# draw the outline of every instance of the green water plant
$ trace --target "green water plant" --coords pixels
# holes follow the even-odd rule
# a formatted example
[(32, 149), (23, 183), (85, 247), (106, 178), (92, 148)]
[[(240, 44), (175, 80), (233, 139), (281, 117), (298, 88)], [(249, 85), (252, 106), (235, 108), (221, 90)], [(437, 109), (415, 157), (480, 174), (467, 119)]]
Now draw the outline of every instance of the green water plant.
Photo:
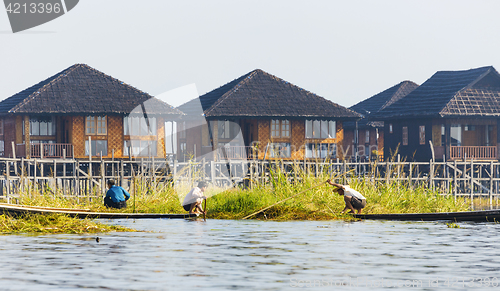
[(13, 217), (6, 215), (0, 215), (0, 233), (4, 234), (19, 233), (53, 233), (51, 234), (60, 233), (80, 234), (89, 233), (101, 233), (117, 231), (121, 232), (125, 231), (128, 232), (136, 230), (117, 225), (110, 225), (97, 222), (90, 219), (82, 219), (74, 218), (61, 214), (49, 214), (45, 215), (35, 214), (27, 214), (17, 217)]

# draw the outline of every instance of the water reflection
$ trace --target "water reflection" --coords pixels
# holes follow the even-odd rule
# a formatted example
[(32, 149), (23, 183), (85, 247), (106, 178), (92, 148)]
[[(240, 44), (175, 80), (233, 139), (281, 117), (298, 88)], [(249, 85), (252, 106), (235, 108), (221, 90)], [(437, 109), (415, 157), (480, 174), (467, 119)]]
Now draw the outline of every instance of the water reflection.
[[(448, 228), (444, 223), (422, 222), (386, 222), (368, 221), (352, 223), (338, 222), (272, 222), (211, 220), (207, 221), (147, 220), (114, 222), (149, 232), (100, 234), (100, 242), (96, 242), (95, 235), (0, 235), (0, 278), (3, 290), (42, 290), (90, 288), (117, 290), (163, 290), (195, 288), (206, 290), (286, 290), (295, 287), (328, 290), (336, 286), (347, 290), (362, 289), (380, 290), (392, 287), (430, 290), (437, 281), (441, 290), (468, 290), (467, 286), (445, 286), (446, 280), (474, 278), (492, 279), (499, 276), (500, 260), (494, 255), (500, 244), (496, 238), (500, 225), (491, 223), (460, 223), (461, 228)], [(418, 282), (408, 287), (404, 282)]]

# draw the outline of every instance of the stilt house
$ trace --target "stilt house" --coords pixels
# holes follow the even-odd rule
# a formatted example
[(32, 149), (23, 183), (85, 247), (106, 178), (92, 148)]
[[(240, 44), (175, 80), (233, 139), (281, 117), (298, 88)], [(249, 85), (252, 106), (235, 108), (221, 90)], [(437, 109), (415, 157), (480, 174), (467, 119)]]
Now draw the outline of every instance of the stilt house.
[(337, 145), (342, 145), (343, 135), (343, 122), (360, 118), (359, 114), (259, 69), (257, 69), (178, 107), (186, 115), (183, 122), (179, 124), (179, 159), (189, 156), (203, 156), (216, 159), (238, 159), (242, 158), (295, 160), (312, 159), (342, 158), (342, 153), (337, 150)]
[(76, 64), (0, 102), (0, 155), (7, 157), (28, 157), (61, 158), (62, 156), (88, 160), (89, 156), (108, 158), (149, 157), (165, 157), (165, 121), (176, 119), (183, 114), (178, 110), (152, 96), (84, 64)]
[[(357, 157), (361, 159), (379, 158), (383, 158), (384, 138), (384, 121), (372, 120), (372, 116), (412, 92), (418, 85), (411, 81), (404, 81), (386, 90), (356, 104), (349, 108), (364, 116), (362, 119), (356, 122), (344, 122), (344, 151), (352, 158)], [(353, 151), (357, 148), (357, 152)]]
[(500, 120), (500, 76), (494, 68), (490, 66), (461, 71), (440, 71), (436, 73), (429, 79), (405, 97), (377, 113), (377, 117), (384, 121), (384, 152), (386, 156), (397, 151), (408, 160), (427, 161), (431, 159), (440, 160), (472, 159), (479, 160), (498, 160), (498, 155)]

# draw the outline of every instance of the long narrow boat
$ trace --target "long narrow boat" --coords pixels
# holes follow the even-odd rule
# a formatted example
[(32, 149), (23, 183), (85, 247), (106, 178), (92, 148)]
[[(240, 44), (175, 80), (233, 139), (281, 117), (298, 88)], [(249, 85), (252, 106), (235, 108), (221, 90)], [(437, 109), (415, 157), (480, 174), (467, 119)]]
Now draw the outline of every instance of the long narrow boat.
[(466, 221), (487, 222), (491, 222), (500, 221), (500, 210), (495, 210), (470, 211), (464, 212), (454, 212), (432, 213), (419, 213), (397, 214), (359, 214), (353, 216), (361, 219), (380, 220), (390, 220), (413, 221), (437, 221), (441, 220), (446, 221)]
[(72, 217), (85, 218), (122, 219), (134, 219), (157, 218), (180, 219), (188, 219), (197, 217), (197, 214), (172, 214), (150, 213), (131, 213), (91, 212), (87, 210), (76, 209), (67, 209), (59, 208), (55, 209), (47, 208), (24, 206), (0, 204), (0, 213), (8, 214), (14, 216), (31, 213), (36, 214), (50, 214), (55, 213), (68, 215)]

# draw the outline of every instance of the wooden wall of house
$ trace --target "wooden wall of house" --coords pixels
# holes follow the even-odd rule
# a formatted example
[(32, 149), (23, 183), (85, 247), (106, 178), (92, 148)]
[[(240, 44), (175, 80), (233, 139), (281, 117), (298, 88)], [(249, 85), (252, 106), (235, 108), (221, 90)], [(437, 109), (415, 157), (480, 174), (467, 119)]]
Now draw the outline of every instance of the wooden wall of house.
[[(251, 146), (253, 142), (258, 142), (258, 159), (270, 159), (268, 152), (266, 156), (266, 146), (270, 143), (277, 143), (279, 142), (290, 143), (291, 147), (291, 159), (303, 160), (305, 156), (305, 145), (307, 142), (324, 143), (334, 143), (338, 145), (337, 152), (337, 157), (343, 159), (343, 148), (342, 143), (344, 139), (344, 134), (341, 121), (336, 121), (336, 138), (324, 139), (306, 140), (305, 135), (305, 120), (290, 120), (290, 138), (275, 138), (271, 139), (270, 132), (270, 119), (243, 119), (238, 121), (243, 132), (242, 134), (245, 141), (245, 146)], [(199, 122), (186, 120), (186, 137), (181, 139), (178, 135), (178, 159), (183, 161), (180, 145), (182, 143), (186, 143), (186, 153), (188, 157), (194, 154), (194, 149), (196, 145), (196, 154), (198, 158), (202, 155), (212, 152), (212, 147), (208, 125), (199, 125)], [(218, 126), (217, 121), (211, 121), (213, 142), (217, 147), (220, 141), (218, 138)]]
[[(22, 132), (24, 123), (23, 122), (23, 116), (6, 116), (2, 118), (3, 122), (3, 135), (0, 135), (0, 139), (4, 140), (4, 157), (13, 157), (12, 142), (14, 142), (14, 145), (21, 144), (23, 143), (23, 136)], [(20, 153), (16, 153), (17, 156)]]
[[(203, 121), (197, 120), (184, 120), (187, 130), (185, 130), (185, 138), (181, 138), (180, 132), (177, 133), (177, 158), (180, 160), (184, 160), (183, 154), (181, 151), (181, 143), (186, 143), (186, 150), (185, 154), (187, 159), (194, 156), (196, 151), (196, 157), (199, 158), (212, 152), (213, 152), (210, 132), (208, 126), (208, 124)], [(217, 134), (217, 121), (212, 121), (214, 128), (213, 130), (215, 131), (214, 135)], [(215, 143), (218, 143), (217, 137), (214, 137)], [(178, 127), (178, 131), (181, 129)], [(211, 159), (214, 157), (210, 157)]]
[[(384, 131), (382, 127), (378, 131), (378, 140), (377, 137), (377, 128), (367, 127), (358, 129), (359, 139), (359, 148), (358, 155), (364, 156), (371, 155), (373, 151), (377, 151), (377, 153), (383, 155), (384, 141)], [(350, 157), (354, 156), (354, 129), (344, 129), (343, 151), (345, 155)], [(370, 142), (366, 143), (366, 130), (369, 130), (369, 141)]]
[(161, 158), (165, 158), (166, 157), (165, 138), (165, 118), (161, 117), (157, 117), (157, 157)]
[(3, 118), (3, 129), (4, 135), (3, 133), (4, 147), (4, 156), (7, 157), (12, 157), (13, 153), (12, 148), (12, 142), (16, 142), (16, 118), (13, 116), (7, 116)]
[(74, 154), (74, 158), (86, 158), (85, 153), (85, 142), (86, 138), (85, 133), (85, 118), (82, 116), (74, 116), (72, 119), (72, 135), (70, 140), (73, 145)]
[[(291, 138), (290, 136), (292, 152), (291, 155), (291, 159), (298, 160), (304, 159), (305, 155), (305, 151), (304, 146), (306, 142), (305, 133), (305, 120), (291, 120), (290, 125), (291, 123)], [(267, 124), (268, 130), (268, 134), (270, 131), (270, 125), (269, 120)]]
[[(359, 153), (357, 153), (361, 156), (370, 156), (376, 153), (373, 151), (378, 152), (379, 148), (377, 144), (378, 140), (377, 139), (377, 129), (372, 127), (364, 127), (366, 128), (359, 129)], [(369, 137), (367, 142), (366, 138), (366, 134), (367, 130), (369, 133)]]
[[(341, 145), (343, 144), (344, 136), (343, 125), (342, 121), (337, 121), (336, 124), (336, 138), (334, 139), (327, 140), (324, 142), (338, 143), (336, 144)], [(342, 159), (346, 158), (345, 157), (342, 150), (338, 148), (337, 153), (337, 158)]]
[(188, 122), (185, 123), (190, 127), (192, 127), (189, 131), (188, 130), (189, 134), (186, 134), (187, 150), (189, 154), (195, 156), (199, 156), (202, 150), (202, 131), (200, 126), (199, 125), (198, 127), (196, 123), (191, 124)]
[[(429, 141), (432, 139), (432, 119), (425, 120), (423, 119), (409, 119), (407, 120), (395, 120), (385, 121), (384, 130), (384, 156), (386, 159), (391, 157), (397, 151), (401, 156), (401, 158), (407, 161), (429, 161), (432, 157)], [(419, 126), (425, 126), (425, 144), (420, 145)], [(408, 127), (408, 145), (403, 145), (403, 127)], [(389, 128), (392, 123), (393, 133), (389, 133)]]
[[(270, 120), (258, 120), (258, 138), (259, 146), (258, 159), (264, 159), (264, 158), (266, 154), (266, 145), (271, 142), (270, 141)], [(291, 134), (293, 137), (293, 123), (292, 121), (291, 126), (292, 126), (291, 130)], [(292, 152), (292, 157), (294, 154), (292, 150)]]
[[(490, 118), (464, 118), (460, 119), (456, 119), (436, 120), (435, 123), (445, 124), (448, 126), (454, 124), (462, 124), (462, 146), (486, 146), (486, 126), (490, 125), (489, 135), (490, 145), (495, 146), (497, 143), (497, 123), (496, 119)], [(469, 128), (467, 131), (464, 125), (468, 125)], [(470, 125), (474, 126), (473, 131), (469, 126)]]
[[(312, 142), (319, 143), (333, 143), (337, 144), (337, 157), (342, 160), (344, 156), (343, 147), (344, 134), (341, 120), (336, 122), (336, 138), (320, 139), (305, 139), (305, 120), (291, 120), (290, 124), (291, 128), (291, 134), (290, 138), (277, 138), (271, 140), (270, 131), (270, 120), (260, 119), (262, 120), (258, 120), (258, 138), (259, 146), (258, 159), (269, 159), (269, 154), (266, 155), (266, 145), (270, 143), (286, 142), (291, 144), (291, 157), (288, 159), (295, 160), (303, 160), (305, 157), (305, 145)], [(284, 157), (279, 159), (285, 159)]]
[[(87, 141), (89, 137), (93, 140), (107, 140), (108, 146), (107, 155), (103, 155), (103, 158), (111, 158), (113, 157), (119, 159), (125, 159), (129, 157), (124, 155), (124, 142), (125, 140), (123, 122), (123, 116), (107, 116), (107, 135), (85, 135), (85, 116), (74, 116), (68, 119), (71, 125), (69, 131), (69, 139), (73, 146), (75, 158), (80, 159), (89, 159), (85, 154), (85, 141)], [(157, 117), (157, 131), (156, 136), (133, 136), (134, 140), (156, 140), (157, 146), (157, 158), (165, 158), (165, 145), (164, 118)]]
[[(108, 149), (107, 158), (112, 158), (114, 150), (114, 157), (123, 157), (124, 138), (123, 117), (121, 116), (107, 116), (107, 136), (104, 137), (108, 139)], [(91, 136), (96, 138), (98, 136)]]
[[(462, 119), (433, 119), (426, 120), (420, 119), (398, 120), (386, 121), (386, 125), (384, 129), (385, 137), (385, 147), (384, 154), (387, 156), (399, 146), (399, 153), (409, 160), (423, 161), (427, 161), (432, 158), (428, 141), (432, 140), (434, 147), (437, 160), (442, 160), (443, 154), (449, 159), (450, 135), (450, 127), (453, 123), (462, 125), (461, 138), (462, 136), (462, 146), (486, 146), (486, 128), (489, 124), (489, 146), (498, 146), (498, 136), (496, 120), (484, 118), (482, 119), (464, 118)], [(419, 145), (419, 125), (426, 125), (426, 145)], [(408, 146), (402, 146), (402, 126), (408, 126)], [(447, 140), (442, 141), (442, 125), (445, 125)], [(391, 123), (393, 124), (393, 134), (389, 133), (388, 128)], [(464, 126), (468, 125), (468, 131)]]
[(344, 154), (346, 156), (353, 156), (354, 154), (354, 136), (355, 130), (350, 128), (348, 129), (344, 129), (344, 137), (341, 150)]
[(379, 128), (378, 133), (379, 133), (378, 144), (378, 149), (379, 155), (383, 155), (384, 149), (384, 132), (383, 128)]
[(258, 141), (258, 120), (256, 119), (241, 119), (239, 123), (241, 129), (243, 134), (243, 138), (246, 146), (251, 146), (252, 144), (253, 143)]

